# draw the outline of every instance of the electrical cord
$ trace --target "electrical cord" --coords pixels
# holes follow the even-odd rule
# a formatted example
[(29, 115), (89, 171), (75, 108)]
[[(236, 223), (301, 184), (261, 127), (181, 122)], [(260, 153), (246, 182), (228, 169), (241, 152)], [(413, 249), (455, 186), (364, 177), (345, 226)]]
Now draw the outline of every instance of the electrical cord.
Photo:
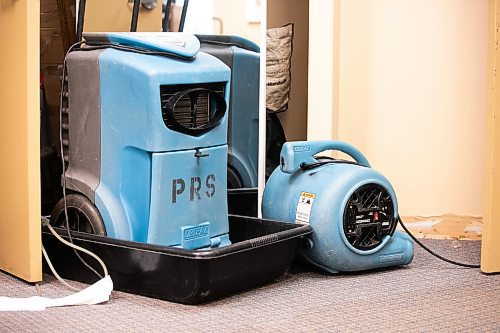
[(189, 4), (189, 0), (184, 0), (184, 2), (183, 6), (179, 23), (178, 32), (183, 32), (186, 19), (187, 12)]
[(104, 262), (97, 255), (92, 252), (73, 243), (71, 243), (62, 238), (54, 229), (50, 224), (50, 222), (46, 219), (42, 219), (42, 222), (57, 239), (64, 244), (74, 249), (82, 252), (94, 258), (101, 266), (102, 267), (104, 276), (110, 275), (108, 273), (108, 272), (107, 268)]
[(164, 12), (164, 16), (162, 22), (162, 31), (164, 32), (168, 32), (169, 30), (170, 23), (171, 19), (171, 15), (170, 14), (171, 10), (172, 0), (167, 0), (167, 1)]
[[(64, 244), (74, 249), (75, 251), (78, 250), (87, 254), (96, 259), (103, 268), (104, 276), (107, 276), (108, 274), (107, 268), (102, 260), (96, 255), (90, 251), (78, 246), (63, 239), (53, 228), (50, 224), (49, 219), (45, 217), (41, 217), (42, 225), (46, 226), (53, 235), (60, 241)], [(56, 278), (59, 281), (70, 289), (74, 291), (79, 291), (81, 290), (71, 285), (58, 274), (53, 265), (43, 245), (42, 246), (42, 253), (52, 273)]]
[(71, 285), (65, 280), (59, 276), (59, 275), (53, 266), (51, 261), (48, 256), (46, 251), (43, 245), (42, 246), (42, 252), (45, 259), (51, 271), (56, 278), (59, 281), (70, 289), (74, 291), (79, 291), (81, 290)]
[(426, 246), (413, 235), (407, 228), (400, 217), (399, 218), (399, 215), (397, 219), (400, 224), (404, 230), (414, 241), (416, 243), (426, 251), (437, 258), (451, 264), (463, 267), (470, 268), (480, 268), (480, 265), (472, 264), (461, 263), (453, 260), (448, 259), (436, 253), (430, 249)]
[(131, 20), (131, 24), (130, 31), (132, 32), (136, 32), (137, 30), (138, 19), (139, 13), (139, 8), (141, 5), (141, 1), (139, 0), (134, 0), (133, 3), (133, 10)]

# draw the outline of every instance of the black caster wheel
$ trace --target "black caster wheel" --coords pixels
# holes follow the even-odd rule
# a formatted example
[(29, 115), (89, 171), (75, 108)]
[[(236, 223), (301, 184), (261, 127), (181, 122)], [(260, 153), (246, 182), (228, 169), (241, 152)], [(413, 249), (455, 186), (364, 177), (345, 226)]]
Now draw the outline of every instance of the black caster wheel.
[[(68, 214), (69, 226), (71, 231), (83, 232), (91, 234), (106, 236), (106, 230), (101, 216), (97, 208), (89, 199), (82, 195), (78, 194), (70, 194), (66, 196), (66, 205)], [(64, 208), (64, 197), (55, 206), (51, 214), (50, 224), (55, 227), (66, 228), (66, 222)]]
[(227, 188), (229, 189), (233, 189), (242, 188), (243, 186), (242, 182), (239, 176), (236, 171), (233, 170), (231, 166), (230, 168), (228, 165), (227, 172)]

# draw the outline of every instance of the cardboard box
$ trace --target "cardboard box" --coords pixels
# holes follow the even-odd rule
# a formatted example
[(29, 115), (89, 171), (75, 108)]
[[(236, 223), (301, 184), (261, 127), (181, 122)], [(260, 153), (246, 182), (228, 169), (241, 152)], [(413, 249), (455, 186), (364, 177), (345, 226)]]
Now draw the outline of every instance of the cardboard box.
[(53, 28), (40, 28), (40, 63), (42, 67), (49, 65), (62, 65), (63, 61), (64, 61), (65, 51), (60, 30)]
[(75, 10), (75, 2), (66, 0), (40, 0), (40, 62), (41, 66), (40, 70), (44, 77), (44, 84), (47, 103), (51, 142), (58, 148), (59, 144), (59, 106), (61, 85), (59, 68), (62, 66), (67, 49), (75, 42), (76, 27)]
[(47, 110), (49, 121), (50, 134), (50, 138), (51, 142), (55, 145), (59, 152), (59, 115), (60, 95), (61, 83), (59, 70), (60, 66), (54, 65), (46, 65), (40, 69), (43, 74), (44, 80), (45, 93), (47, 104)]

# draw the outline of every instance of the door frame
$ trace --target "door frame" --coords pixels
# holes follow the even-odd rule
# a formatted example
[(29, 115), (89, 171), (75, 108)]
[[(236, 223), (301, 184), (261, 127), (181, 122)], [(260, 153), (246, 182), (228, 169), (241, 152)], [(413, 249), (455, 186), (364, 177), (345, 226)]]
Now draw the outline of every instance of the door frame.
[(500, 24), (500, 0), (489, 0), (489, 26), (488, 49), (488, 100), (485, 165), (484, 194), (483, 230), (482, 241), (481, 270), (485, 273), (491, 273), (500, 272), (500, 110), (500, 93), (498, 89), (500, 82), (496, 73), (498, 68), (500, 68), (500, 52), (498, 49), (498, 45), (500, 38), (500, 34), (497, 28)]
[(40, 89), (39, 85), (40, 71), (40, 0), (1, 0), (0, 5), (0, 42), (3, 46), (0, 58), (0, 72), (2, 76), (0, 83), (0, 123), (2, 127), (0, 134), (0, 155), (3, 161), (0, 174), (0, 183), (2, 187), (0, 194), (0, 269), (30, 282), (37, 282), (42, 280), (41, 238), (40, 152)]

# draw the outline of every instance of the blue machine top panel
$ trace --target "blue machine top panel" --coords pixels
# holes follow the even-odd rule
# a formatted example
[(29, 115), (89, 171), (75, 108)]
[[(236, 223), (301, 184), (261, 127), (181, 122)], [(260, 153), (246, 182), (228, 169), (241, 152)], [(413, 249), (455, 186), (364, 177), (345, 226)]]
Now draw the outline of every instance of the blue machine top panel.
[(200, 41), (193, 35), (188, 33), (144, 32), (106, 32), (104, 33), (98, 32), (96, 33), (85, 33), (84, 36), (85, 40), (90, 43), (95, 42), (99, 43), (108, 42), (128, 46), (134, 46), (154, 51), (167, 52), (190, 58), (195, 57), (200, 48)]
[(220, 125), (210, 131), (199, 136), (192, 136), (173, 131), (167, 128), (162, 117), (162, 111), (160, 89), (162, 85), (196, 84), (217, 82), (226, 84), (226, 102), (229, 96), (230, 69), (218, 59), (200, 51), (194, 61), (180, 61), (172, 58), (139, 54), (111, 49), (106, 49), (99, 57), (101, 84), (102, 131), (106, 134), (102, 138), (102, 142), (109, 143), (112, 137), (119, 141), (121, 145), (134, 147), (151, 152), (161, 152), (188, 149), (195, 147), (209, 147), (227, 143), (227, 114), (222, 120)]

